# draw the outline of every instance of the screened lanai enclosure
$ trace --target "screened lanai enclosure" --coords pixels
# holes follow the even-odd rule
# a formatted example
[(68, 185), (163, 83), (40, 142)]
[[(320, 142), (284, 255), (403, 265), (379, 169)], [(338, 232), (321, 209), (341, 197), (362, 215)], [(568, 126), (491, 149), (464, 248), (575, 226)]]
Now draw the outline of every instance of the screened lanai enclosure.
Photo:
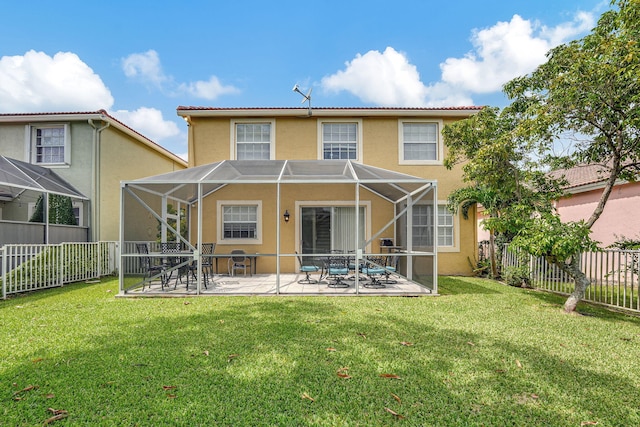
[[(77, 225), (87, 205), (89, 199), (51, 169), (9, 158), (0, 155), (0, 247), (6, 244), (41, 244), (67, 242), (88, 242), (88, 229)], [(62, 218), (66, 213), (69, 218)], [(70, 218), (72, 213), (76, 218)]]
[(121, 182), (120, 295), (278, 294), (369, 295), (422, 295), (437, 294), (437, 182), (345, 160), (227, 160), (146, 178)]

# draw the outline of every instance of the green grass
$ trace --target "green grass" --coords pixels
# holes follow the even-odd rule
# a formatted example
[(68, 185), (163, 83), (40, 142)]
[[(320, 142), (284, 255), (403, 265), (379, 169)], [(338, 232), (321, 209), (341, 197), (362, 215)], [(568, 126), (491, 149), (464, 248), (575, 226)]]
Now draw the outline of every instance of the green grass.
[[(640, 319), (582, 305), (583, 317), (562, 314), (563, 299), (549, 294), (509, 287), (487, 280), (467, 278), (440, 278), (441, 297), (226, 297), (135, 299), (116, 298), (117, 280), (94, 284), (76, 284), (0, 301), (0, 426), (41, 426), (52, 414), (47, 408), (69, 411), (67, 417), (51, 425), (176, 426), (440, 426), (448, 425), (491, 426), (580, 426), (582, 422), (598, 422), (599, 426), (640, 426)], [(380, 374), (395, 374), (401, 379), (383, 378)], [(405, 417), (400, 420), (385, 407)]]

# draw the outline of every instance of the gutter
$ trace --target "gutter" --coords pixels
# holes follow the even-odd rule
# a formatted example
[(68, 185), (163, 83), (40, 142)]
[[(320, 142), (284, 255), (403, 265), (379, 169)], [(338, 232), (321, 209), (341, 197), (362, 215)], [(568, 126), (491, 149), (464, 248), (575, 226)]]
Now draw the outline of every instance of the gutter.
[[(436, 117), (467, 117), (478, 113), (483, 107), (455, 108), (414, 109), (390, 108), (386, 109), (346, 108), (322, 108), (314, 107), (313, 112), (313, 117)], [(308, 109), (304, 108), (233, 108), (225, 109), (189, 107), (177, 108), (177, 115), (188, 118), (197, 117), (308, 117)]]

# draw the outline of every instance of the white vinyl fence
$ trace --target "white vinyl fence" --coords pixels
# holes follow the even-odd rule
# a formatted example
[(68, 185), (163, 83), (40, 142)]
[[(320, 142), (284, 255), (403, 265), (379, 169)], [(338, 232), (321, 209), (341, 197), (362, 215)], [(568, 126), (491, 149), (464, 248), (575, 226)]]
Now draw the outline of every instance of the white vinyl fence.
[[(635, 312), (640, 312), (640, 295), (639, 291), (640, 283), (640, 250), (605, 250), (597, 252), (587, 252), (580, 255), (580, 267), (590, 281), (590, 285), (585, 292), (585, 300)], [(570, 294), (574, 289), (574, 284), (567, 274), (554, 265), (548, 264), (544, 258), (520, 255), (510, 248), (503, 251), (502, 269), (503, 275), (508, 267), (527, 267), (533, 287), (565, 295)]]
[(96, 242), (92, 243), (64, 243), (52, 245), (36, 244), (11, 244), (3, 246), (0, 250), (0, 277), (2, 284), (2, 298), (6, 299), (7, 295), (60, 286), (69, 283), (96, 279), (102, 276), (115, 274), (117, 270), (118, 248), (117, 242)]

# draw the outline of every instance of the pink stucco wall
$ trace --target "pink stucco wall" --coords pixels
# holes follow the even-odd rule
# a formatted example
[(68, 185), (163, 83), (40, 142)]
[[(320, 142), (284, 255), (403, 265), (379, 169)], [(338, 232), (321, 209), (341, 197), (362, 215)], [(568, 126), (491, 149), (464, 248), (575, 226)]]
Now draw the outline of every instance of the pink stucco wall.
[[(607, 246), (616, 241), (616, 237), (624, 236), (628, 238), (640, 238), (640, 182), (619, 185), (614, 188), (606, 205), (603, 213), (592, 228), (592, 239), (601, 242), (601, 246)], [(576, 221), (582, 219), (586, 220), (593, 212), (603, 191), (599, 189), (575, 194), (570, 197), (561, 199), (557, 203), (558, 211), (563, 221)]]
[[(640, 182), (615, 186), (602, 214), (593, 227), (591, 237), (596, 241), (601, 242), (600, 247), (606, 247), (617, 240), (616, 236), (640, 239)], [(603, 190), (600, 189), (576, 194), (570, 197), (561, 199), (556, 205), (563, 221), (577, 221), (581, 219), (586, 220), (593, 213)], [(481, 227), (481, 222), (484, 217), (481, 212), (478, 212), (478, 241), (489, 240), (489, 233)]]

